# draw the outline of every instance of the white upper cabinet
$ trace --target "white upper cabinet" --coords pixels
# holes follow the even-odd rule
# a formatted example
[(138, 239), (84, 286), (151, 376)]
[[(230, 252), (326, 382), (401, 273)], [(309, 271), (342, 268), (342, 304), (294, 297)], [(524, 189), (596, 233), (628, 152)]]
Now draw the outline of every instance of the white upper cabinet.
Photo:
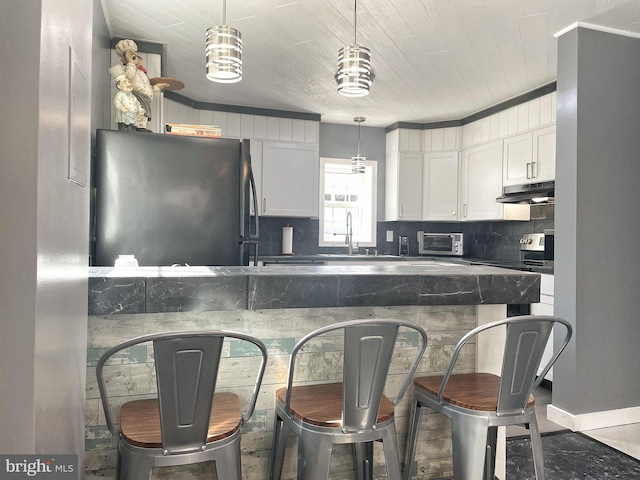
[(469, 221), (492, 220), (529, 220), (529, 206), (517, 204), (504, 204), (496, 202), (496, 198), (502, 194), (503, 141), (499, 140), (481, 146), (468, 149), (462, 152), (460, 176), (460, 220)]
[(504, 140), (503, 161), (503, 186), (523, 184), (532, 182), (531, 167), (532, 169), (533, 141), (532, 132), (528, 132), (523, 134), (512, 136)]
[(385, 203), (385, 216), (387, 221), (418, 221), (422, 220), (422, 187), (423, 155), (419, 153), (392, 153), (387, 155)]
[(398, 129), (398, 150), (402, 152), (411, 152), (418, 153), (422, 151), (422, 131), (414, 129)]
[(318, 217), (319, 154), (318, 144), (281, 143), (263, 142), (262, 157), (262, 173), (260, 214), (265, 216)]
[(556, 126), (554, 125), (548, 127), (539, 129), (533, 132), (533, 165), (532, 170), (535, 182), (547, 181), (555, 179), (556, 154)]
[(503, 166), (503, 182), (504, 186), (541, 182), (555, 179), (555, 157), (556, 127), (554, 125), (517, 135), (504, 139)]
[(458, 221), (458, 150), (446, 152), (432, 152), (424, 154), (423, 170), (422, 219), (426, 221)]

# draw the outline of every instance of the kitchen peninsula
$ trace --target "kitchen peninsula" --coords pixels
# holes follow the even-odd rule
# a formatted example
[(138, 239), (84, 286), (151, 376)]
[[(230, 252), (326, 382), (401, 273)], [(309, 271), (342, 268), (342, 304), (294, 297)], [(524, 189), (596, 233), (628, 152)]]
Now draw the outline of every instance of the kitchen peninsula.
[[(315, 328), (338, 321), (357, 318), (398, 318), (421, 324), (429, 333), (429, 345), (419, 369), (421, 375), (444, 371), (452, 348), (462, 335), (477, 325), (506, 316), (506, 305), (537, 303), (540, 295), (540, 274), (479, 265), (434, 264), (412, 266), (386, 265), (338, 266), (288, 265), (257, 267), (144, 267), (125, 269), (95, 267), (89, 268), (89, 321), (88, 338), (86, 471), (112, 476), (115, 468), (115, 443), (105, 425), (95, 381), (95, 363), (105, 349), (127, 338), (157, 331), (210, 328), (240, 331), (257, 336), (267, 344), (270, 357), (255, 413), (243, 430), (243, 478), (250, 480), (267, 479), (275, 390), (284, 384), (290, 350), (297, 339)], [(424, 478), (445, 478), (452, 474), (450, 429), (445, 418), (431, 414), (415, 461)], [(115, 375), (125, 375), (132, 378), (124, 397), (151, 394), (154, 388), (151, 365), (144, 355), (116, 367)], [(250, 352), (237, 352), (232, 346), (228, 352), (228, 362), (221, 372), (220, 383), (241, 391), (248, 389), (253, 380), (238, 367), (239, 362), (252, 361)], [(300, 371), (300, 380), (325, 381), (341, 361), (333, 345), (318, 346), (317, 361), (305, 371)], [(489, 342), (464, 353), (462, 368), (472, 370), (481, 365), (492, 365), (492, 353)], [(408, 336), (402, 340), (407, 349), (393, 364), (388, 387), (391, 392), (406, 365), (417, 339)], [(406, 396), (397, 411), (399, 446), (403, 452), (408, 400)], [(350, 450), (336, 449), (335, 475), (341, 479), (352, 466), (346, 458)], [(295, 449), (287, 452), (284, 479), (295, 478)], [(380, 478), (384, 470), (377, 446), (375, 478)], [(203, 474), (194, 471), (197, 479)]]

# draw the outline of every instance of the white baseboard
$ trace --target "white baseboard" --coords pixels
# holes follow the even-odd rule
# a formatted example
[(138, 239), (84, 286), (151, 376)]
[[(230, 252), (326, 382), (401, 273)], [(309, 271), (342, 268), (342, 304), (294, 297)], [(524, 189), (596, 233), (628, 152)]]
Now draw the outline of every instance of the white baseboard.
[(547, 405), (547, 419), (557, 424), (574, 431), (584, 431), (630, 424), (635, 423), (640, 423), (640, 407), (633, 407), (621, 409), (580, 414), (575, 415), (560, 409), (551, 404)]

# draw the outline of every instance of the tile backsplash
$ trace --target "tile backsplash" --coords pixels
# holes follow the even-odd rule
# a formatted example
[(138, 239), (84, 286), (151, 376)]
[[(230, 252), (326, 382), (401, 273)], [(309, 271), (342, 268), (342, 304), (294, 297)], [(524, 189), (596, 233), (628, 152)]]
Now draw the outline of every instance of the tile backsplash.
[[(516, 221), (472, 222), (378, 222), (377, 231), (377, 249), (380, 254), (398, 254), (398, 235), (407, 235), (409, 242), (409, 255), (417, 255), (417, 231), (440, 233), (447, 232), (463, 232), (469, 249), (469, 257), (482, 259), (513, 260), (520, 260), (519, 240), (524, 233), (541, 233), (548, 228), (554, 228), (554, 204), (531, 205), (531, 220), (527, 222)], [(300, 255), (311, 255), (319, 253), (347, 253), (347, 248), (318, 247), (319, 225), (318, 219), (269, 217), (260, 217), (260, 256), (272, 256), (281, 254), (282, 228), (287, 224), (293, 226), (293, 253)], [(386, 230), (393, 230), (393, 242), (386, 242)]]

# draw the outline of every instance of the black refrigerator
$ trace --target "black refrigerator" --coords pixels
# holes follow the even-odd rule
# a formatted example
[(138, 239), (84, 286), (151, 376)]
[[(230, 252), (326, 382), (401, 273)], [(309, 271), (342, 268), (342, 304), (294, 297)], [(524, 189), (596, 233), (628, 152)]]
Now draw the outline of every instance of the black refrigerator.
[(220, 139), (164, 134), (113, 131), (98, 129), (96, 134), (94, 232), (95, 250), (92, 264), (96, 266), (113, 266), (119, 255), (135, 255), (140, 266), (167, 266), (174, 265), (207, 266), (249, 265), (251, 255), (257, 263), (258, 245), (258, 210), (254, 207), (255, 217), (250, 216), (251, 192), (255, 203), (255, 187), (251, 167), (249, 140)]

